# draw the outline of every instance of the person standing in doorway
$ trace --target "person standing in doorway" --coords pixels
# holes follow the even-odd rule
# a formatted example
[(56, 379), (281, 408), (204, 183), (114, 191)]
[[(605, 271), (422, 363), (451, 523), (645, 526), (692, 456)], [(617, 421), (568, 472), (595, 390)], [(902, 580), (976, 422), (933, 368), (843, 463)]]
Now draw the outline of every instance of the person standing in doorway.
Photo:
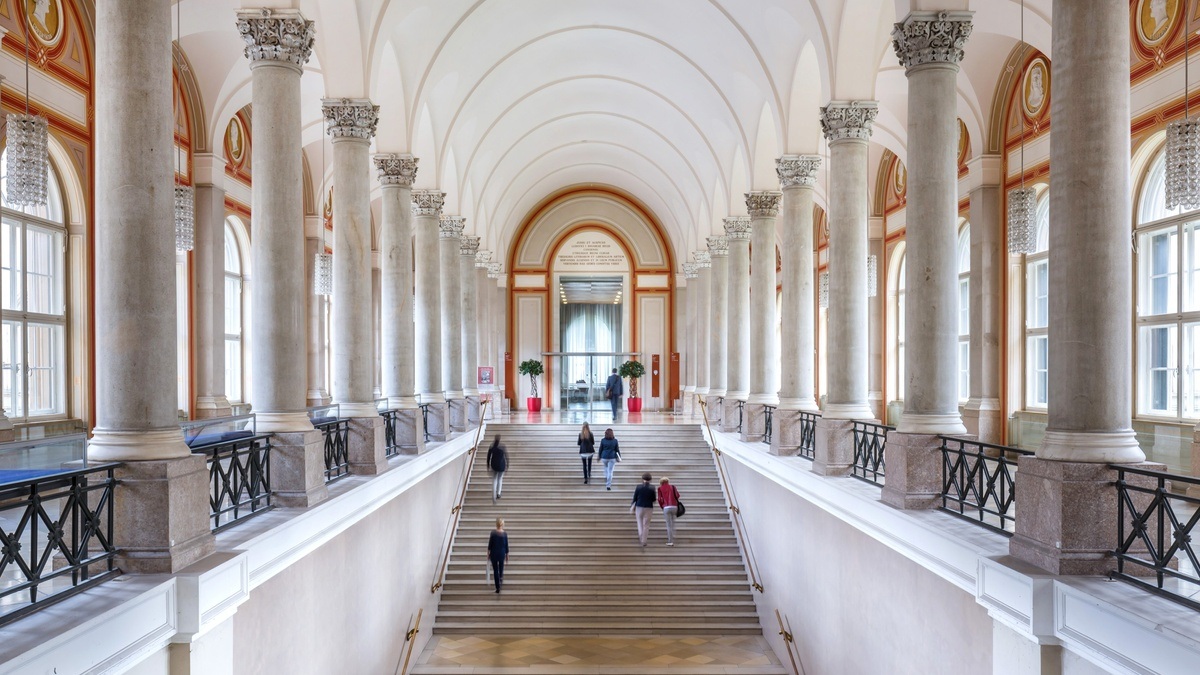
[(496, 594), (500, 593), (501, 589), (504, 567), (508, 560), (509, 546), (507, 534), (504, 530), (504, 519), (496, 518), (496, 529), (490, 533), (487, 551), (488, 558), (493, 570), (493, 576)]
[(599, 453), (600, 459), (604, 465), (606, 481), (606, 490), (611, 490), (612, 481), (615, 464), (620, 461), (620, 455), (619, 444), (612, 429), (606, 429), (604, 437), (601, 441)]
[(590, 480), (592, 461), (595, 450), (595, 441), (587, 422), (583, 423), (581, 431), (578, 438), (579, 454), (582, 461), (583, 471), (583, 484), (589, 484)]
[(501, 436), (497, 434), (487, 453), (486, 462), (488, 469), (492, 472), (493, 482), (493, 486), (492, 499), (493, 503), (502, 496), (502, 483), (504, 474), (508, 467), (508, 459), (505, 446), (501, 442)]
[(667, 533), (667, 546), (672, 548), (674, 544), (675, 524), (679, 501), (679, 493), (676, 487), (671, 485), (667, 477), (662, 477), (657, 492), (657, 500), (663, 512)]
[(652, 477), (650, 473), (644, 473), (642, 477), (643, 483), (635, 489), (630, 509), (636, 516), (639, 540), (642, 547), (646, 547), (649, 534), (651, 513), (656, 499), (655, 491), (650, 484)]
[(614, 422), (621, 408), (621, 398), (624, 394), (623, 381), (615, 367), (606, 382), (605, 396), (610, 400)]

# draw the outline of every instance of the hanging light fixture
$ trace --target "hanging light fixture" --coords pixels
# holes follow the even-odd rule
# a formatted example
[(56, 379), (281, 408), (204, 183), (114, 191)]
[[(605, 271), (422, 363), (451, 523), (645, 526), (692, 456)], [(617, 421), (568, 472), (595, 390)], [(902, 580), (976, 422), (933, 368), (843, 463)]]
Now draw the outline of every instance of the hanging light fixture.
[[(321, 296), (328, 296), (332, 295), (333, 277), (333, 263), (332, 254), (326, 252), (324, 239), (325, 231), (324, 214), (327, 209), (321, 208), (322, 220), (320, 224), (320, 231), (319, 246), (314, 261), (314, 294)], [(325, 188), (326, 165), (325, 144), (324, 136), (322, 138), (322, 183), (321, 188), (323, 197), (326, 201), (330, 213), (332, 213), (332, 193)]]
[(825, 309), (829, 307), (829, 272), (822, 272), (819, 276), (819, 294), (818, 296), (820, 308)]
[[(192, 186), (180, 184), (177, 167), (173, 172), (173, 177), (175, 181), (174, 205), (175, 246), (177, 251), (191, 251), (194, 247), (195, 211), (194, 206), (194, 190)], [(176, 44), (180, 45), (180, 35), (181, 25), (180, 8), (183, 2), (176, 2), (177, 15), (176, 19), (177, 29)], [(173, 157), (178, 158), (178, 153), (173, 152)]]
[(878, 295), (877, 260), (877, 255), (869, 255), (867, 259), (867, 293), (868, 297), (875, 297)]
[(1184, 63), (1185, 79), (1185, 113), (1183, 118), (1172, 122), (1167, 125), (1165, 159), (1166, 179), (1165, 202), (1167, 209), (1173, 209), (1181, 206), (1187, 209), (1194, 209), (1200, 207), (1200, 119), (1190, 119), (1190, 86), (1189, 59), (1190, 53), (1189, 30), (1185, 27), (1185, 59)]
[[(1008, 197), (1008, 244), (1009, 252), (1014, 255), (1029, 254), (1036, 251), (1035, 229), (1036, 225), (1036, 192), (1034, 188), (1025, 186), (1024, 137), (1025, 124), (1023, 113), (1021, 119), (1022, 140), (1021, 145), (1021, 186), (1009, 192)], [(1024, 44), (1024, 0), (1021, 1), (1021, 40)]]
[(32, 30), (27, 19), (25, 46), (25, 114), (7, 114), (7, 193), (4, 197), (8, 203), (20, 206), (41, 206), (47, 204), (47, 185), (49, 168), (48, 145), (48, 120), (45, 116), (31, 114), (29, 90), (29, 43)]

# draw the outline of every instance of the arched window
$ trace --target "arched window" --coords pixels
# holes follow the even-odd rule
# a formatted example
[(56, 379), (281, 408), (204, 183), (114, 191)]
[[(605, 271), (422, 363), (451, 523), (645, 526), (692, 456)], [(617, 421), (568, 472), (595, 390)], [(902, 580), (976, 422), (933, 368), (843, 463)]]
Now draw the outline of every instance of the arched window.
[(1031, 409), (1046, 409), (1048, 401), (1048, 249), (1049, 206), (1048, 189), (1042, 189), (1038, 197), (1035, 226), (1036, 251), (1026, 257), (1025, 357), (1026, 366), (1025, 407)]
[[(1, 205), (3, 244), (0, 248), (0, 273), (3, 295), (3, 405), (8, 417), (14, 421), (65, 415), (67, 411), (65, 342), (66, 338), (66, 228), (62, 194), (55, 171), (50, 168), (47, 205), (34, 207), (20, 207), (4, 201)], [(7, 196), (6, 152), (0, 152), (0, 194)]]
[(958, 248), (958, 284), (959, 292), (958, 349), (958, 395), (960, 402), (965, 402), (970, 396), (970, 227), (969, 223), (964, 223), (961, 229)]
[(241, 252), (237, 236), (234, 230), (233, 218), (226, 220), (224, 236), (224, 259), (225, 281), (224, 295), (225, 309), (224, 314), (225, 336), (225, 381), (226, 395), (231, 404), (244, 402), (243, 299), (244, 278)]
[(1136, 306), (1137, 338), (1136, 361), (1137, 415), (1194, 420), (1200, 418), (1200, 231), (1200, 212), (1165, 208), (1165, 160), (1161, 151), (1149, 165), (1139, 198), (1136, 237)]
[(906, 287), (906, 254), (902, 252), (900, 260), (897, 283), (896, 318), (896, 371), (897, 375), (896, 386), (897, 397), (902, 401), (906, 394), (905, 363), (905, 345), (906, 331), (905, 327)]

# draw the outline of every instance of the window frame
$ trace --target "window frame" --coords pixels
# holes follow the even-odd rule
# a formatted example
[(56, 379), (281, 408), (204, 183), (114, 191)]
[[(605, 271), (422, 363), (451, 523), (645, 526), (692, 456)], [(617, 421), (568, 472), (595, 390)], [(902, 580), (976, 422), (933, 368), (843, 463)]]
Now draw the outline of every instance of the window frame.
[(958, 400), (961, 405), (970, 400), (970, 275), (971, 271), (970, 248), (970, 222), (961, 219), (958, 246), (958, 293), (959, 297), (958, 314), (958, 335), (956, 356), (958, 371), (957, 383), (958, 389)]
[[(1022, 371), (1023, 385), (1021, 399), (1024, 410), (1043, 413), (1048, 412), (1048, 383), (1049, 269), (1049, 189), (1044, 183), (1034, 186), (1038, 191), (1035, 224), (1035, 239), (1037, 250), (1025, 256), (1023, 267), (1025, 285), (1024, 304), (1022, 315), (1022, 340), (1024, 360)], [(1046, 320), (1038, 325), (1031, 325), (1031, 317), (1037, 310), (1037, 289), (1035, 269), (1045, 268)], [(1045, 344), (1046, 358), (1040, 364), (1035, 344)], [(1036, 396), (1040, 390), (1045, 392), (1045, 401)], [(1039, 384), (1043, 384), (1039, 391)]]
[[(223, 241), (224, 245), (222, 258), (224, 293), (224, 305), (222, 309), (227, 319), (230, 313), (229, 282), (236, 282), (239, 291), (236, 312), (239, 322), (237, 333), (229, 331), (229, 321), (224, 322), (225, 329), (222, 344), (225, 355), (225, 392), (227, 399), (231, 405), (246, 403), (247, 395), (246, 358), (246, 296), (247, 290), (246, 257), (237, 228), (240, 224), (235, 217), (229, 216), (224, 220)], [(232, 342), (237, 342), (237, 351), (239, 358), (237, 373), (237, 396), (231, 395), (233, 381), (228, 357), (230, 346)], [(231, 245), (236, 256), (237, 270), (231, 270), (228, 261), (228, 250)]]

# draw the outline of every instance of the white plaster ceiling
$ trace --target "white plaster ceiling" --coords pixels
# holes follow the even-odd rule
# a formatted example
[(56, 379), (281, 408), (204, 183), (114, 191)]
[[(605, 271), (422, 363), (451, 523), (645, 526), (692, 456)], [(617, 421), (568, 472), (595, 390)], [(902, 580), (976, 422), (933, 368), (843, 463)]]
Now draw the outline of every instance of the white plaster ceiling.
[[(233, 21), (237, 8), (296, 7), (316, 23), (318, 44), (301, 80), (305, 151), (315, 174), (320, 174), (322, 141), (320, 98), (327, 96), (369, 97), (382, 107), (375, 151), (412, 153), (420, 159), (417, 186), (447, 191), (446, 212), (464, 215), (485, 249), (504, 251), (527, 212), (551, 193), (578, 184), (606, 184), (633, 195), (663, 223), (680, 262), (720, 228), (723, 216), (745, 212), (742, 193), (751, 189), (777, 189), (773, 160), (783, 153), (824, 153), (816, 109), (832, 98), (877, 98), (881, 107), (872, 156), (886, 147), (904, 159), (908, 86), (889, 44), (891, 24), (912, 9), (972, 9), (977, 16), (959, 81), (959, 111), (974, 140), (985, 134), (1001, 66), (1020, 35), (1021, 0), (259, 0), (182, 0), (181, 42), (195, 70), (210, 138), (219, 138), (231, 114), (251, 101), (250, 74)], [(1025, 0), (1025, 41), (1049, 54), (1049, 0)], [(818, 184), (818, 203), (827, 188)]]

